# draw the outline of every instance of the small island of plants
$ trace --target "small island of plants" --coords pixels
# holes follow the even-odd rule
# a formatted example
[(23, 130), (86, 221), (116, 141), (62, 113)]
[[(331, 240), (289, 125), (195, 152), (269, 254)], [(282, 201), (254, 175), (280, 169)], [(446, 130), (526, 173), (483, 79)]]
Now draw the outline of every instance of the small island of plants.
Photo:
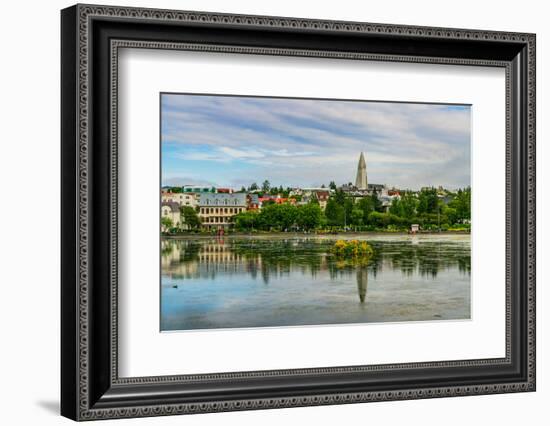
[(370, 245), (365, 241), (351, 240), (337, 240), (332, 248), (331, 248), (330, 252), (340, 259), (367, 259), (371, 257), (374, 253), (374, 251)]

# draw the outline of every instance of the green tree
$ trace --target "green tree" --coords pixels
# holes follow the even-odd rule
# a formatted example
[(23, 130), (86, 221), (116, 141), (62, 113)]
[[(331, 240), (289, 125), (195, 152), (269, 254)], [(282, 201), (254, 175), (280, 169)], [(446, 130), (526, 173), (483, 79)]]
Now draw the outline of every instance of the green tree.
[(253, 210), (251, 211), (245, 211), (237, 214), (234, 218), (235, 227), (240, 230), (251, 230), (258, 227), (259, 212)]
[(353, 198), (346, 196), (344, 202), (343, 207), (344, 211), (343, 224), (345, 226), (347, 226), (351, 224), (351, 218), (353, 210), (355, 204)]
[(327, 221), (327, 225), (332, 226), (343, 226), (344, 222), (344, 207), (337, 202), (336, 198), (331, 197), (327, 202), (324, 213)]
[(363, 221), (363, 217), (364, 215), (362, 210), (358, 207), (354, 207), (352, 210), (351, 215), (350, 214), (351, 218), (350, 220), (351, 222), (354, 226), (358, 226), (362, 225)]
[(458, 190), (456, 195), (453, 199), (448, 206), (455, 209), (456, 213), (456, 222), (463, 222), (471, 219), (471, 191), (470, 187), (466, 187), (468, 188)]
[(371, 197), (372, 203), (374, 210), (374, 211), (381, 212), (382, 210), (382, 202), (379, 200), (377, 191), (374, 188), (373, 192), (370, 197)]
[(298, 215), (296, 206), (287, 203), (276, 205), (277, 216), (277, 220), (278, 224), (282, 230), (289, 230), (295, 223)]
[(458, 222), (458, 217), (456, 209), (452, 207), (447, 206), (443, 206), (442, 212), (448, 219), (448, 223), (450, 224), (454, 224)]
[(163, 216), (161, 219), (161, 224), (164, 229), (167, 230), (171, 229), (173, 226), (173, 222), (171, 218), (169, 217)]
[(269, 192), (270, 188), (270, 183), (267, 179), (265, 180), (264, 181), (262, 185), (262, 190), (265, 192)]
[(277, 205), (273, 202), (269, 203), (263, 203), (258, 220), (258, 224), (260, 228), (266, 230), (270, 230), (274, 228), (278, 228), (278, 223)]
[(168, 188), (164, 188), (169, 191), (167, 192), (174, 193), (182, 193), (183, 191), (182, 187), (166, 187)]
[(416, 214), (417, 204), (417, 200), (415, 196), (409, 192), (405, 192), (401, 197), (400, 204), (401, 216), (409, 219), (413, 218)]
[(183, 206), (185, 207), (180, 208), (180, 213), (183, 218), (184, 222), (189, 228), (194, 229), (198, 228), (201, 224), (201, 221), (198, 215), (196, 210), (192, 207), (188, 206)]
[(397, 198), (394, 198), (391, 203), (389, 210), (390, 213), (399, 216), (404, 216), (403, 214), (403, 210), (401, 200)]
[(330, 181), (329, 186), (330, 189), (332, 190), (336, 190), (337, 188), (336, 183), (334, 181)]
[(368, 196), (367, 197), (363, 197), (358, 200), (357, 206), (363, 213), (363, 224), (367, 224), (368, 222), (368, 217), (370, 213), (374, 211), (374, 204), (372, 198), (373, 197)]
[(258, 186), (256, 182), (255, 182), (251, 184), (249, 188), (249, 191), (253, 191), (258, 190)]
[(429, 188), (422, 188), (418, 196), (418, 203), (417, 212), (420, 214), (426, 213), (429, 214), (437, 213), (439, 208), (439, 201), (436, 188), (433, 187)]
[(309, 204), (304, 205), (297, 208), (297, 215), (296, 219), (297, 225), (301, 228), (305, 230), (311, 230), (316, 228), (320, 225), (321, 221), (322, 213), (320, 206), (316, 204), (309, 203)]
[(333, 199), (338, 203), (336, 204), (342, 205), (344, 204), (346, 197), (345, 191), (337, 189), (335, 192)]

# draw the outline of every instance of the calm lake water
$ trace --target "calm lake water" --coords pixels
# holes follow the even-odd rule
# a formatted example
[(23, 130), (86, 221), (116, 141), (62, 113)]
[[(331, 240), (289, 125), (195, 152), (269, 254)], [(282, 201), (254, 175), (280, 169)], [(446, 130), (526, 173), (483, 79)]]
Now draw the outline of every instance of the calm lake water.
[[(162, 239), (161, 244), (161, 331), (202, 329), (383, 322), (464, 319), (470, 319), (470, 235), (376, 235), (316, 236), (290, 235), (286, 236), (241, 236), (220, 238), (192, 237), (177, 239)], [(337, 239), (351, 239), (368, 240), (376, 253), (366, 264), (348, 265), (336, 259), (327, 252)]]

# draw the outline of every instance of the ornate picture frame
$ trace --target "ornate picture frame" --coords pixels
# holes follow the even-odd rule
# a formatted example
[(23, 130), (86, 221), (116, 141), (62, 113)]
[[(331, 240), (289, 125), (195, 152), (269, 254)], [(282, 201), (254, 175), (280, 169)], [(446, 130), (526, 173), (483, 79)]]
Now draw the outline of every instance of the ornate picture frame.
[[(85, 420), (335, 404), (530, 391), (535, 391), (535, 34), (254, 16), (87, 5), (77, 5), (61, 11), (62, 91), (61, 149), (62, 165), (62, 189), (61, 376), (61, 414), (74, 420)], [(118, 51), (123, 48), (183, 50), (282, 56), (499, 67), (506, 71), (506, 340), (506, 356), (502, 358), (312, 368), (144, 377), (118, 377), (118, 346), (117, 239), (118, 173), (117, 129)]]

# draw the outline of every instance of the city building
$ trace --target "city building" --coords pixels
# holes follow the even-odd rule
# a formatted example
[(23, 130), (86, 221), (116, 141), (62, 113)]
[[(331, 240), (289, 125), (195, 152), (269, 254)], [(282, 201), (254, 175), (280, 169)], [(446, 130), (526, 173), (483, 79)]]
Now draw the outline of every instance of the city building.
[[(161, 229), (164, 232), (168, 231), (171, 228), (183, 228), (182, 223), (180, 212), (180, 207), (178, 203), (170, 201), (166, 202), (161, 202)], [(164, 225), (162, 221), (162, 218), (166, 218), (170, 219), (171, 223), (171, 227)]]
[(281, 197), (278, 195), (265, 195), (262, 197), (258, 197), (258, 198), (260, 209), (264, 204), (272, 202), (276, 204), (282, 204), (286, 203), (295, 204), (295, 199), (293, 198), (289, 198)]
[(366, 163), (363, 152), (361, 152), (358, 164), (357, 171), (356, 180), (355, 184), (356, 188), (360, 190), (364, 190), (367, 189), (367, 183), (368, 185), (367, 176)]
[(327, 190), (320, 190), (315, 192), (315, 195), (319, 203), (320, 208), (324, 211), (326, 207), (328, 200), (330, 196), (330, 192)]
[(382, 184), (378, 184), (368, 183), (367, 168), (365, 158), (363, 152), (361, 152), (358, 163), (356, 176), (355, 185), (350, 182), (341, 186), (339, 189), (345, 192), (356, 200), (362, 197), (369, 196), (376, 192), (377, 196), (384, 195), (388, 195), (386, 185)]
[(399, 199), (401, 197), (397, 196), (382, 195), (378, 197), (378, 198), (381, 204), (382, 209), (387, 213), (391, 207), (392, 203), (395, 198)]
[(234, 192), (232, 188), (216, 188), (216, 192), (219, 193), (232, 193)]
[(215, 193), (217, 188), (213, 187), (195, 186), (193, 185), (184, 185), (181, 190), (185, 193), (191, 192), (192, 193)]
[(382, 184), (368, 184), (367, 187), (367, 191), (370, 193), (376, 192), (378, 195), (387, 193), (387, 190), (386, 185)]
[(247, 209), (247, 194), (243, 193), (202, 193), (199, 202), (199, 210), (198, 214), (202, 222), (202, 226), (208, 229), (221, 229), (229, 227), (233, 225), (233, 217)]
[(247, 205), (247, 209), (250, 210), (258, 210), (260, 207), (260, 203), (258, 194), (248, 194), (246, 195)]
[(195, 208), (198, 204), (198, 194), (185, 192), (186, 193), (180, 193), (164, 192), (164, 190), (161, 194), (161, 202), (174, 202), (181, 206), (189, 206)]

